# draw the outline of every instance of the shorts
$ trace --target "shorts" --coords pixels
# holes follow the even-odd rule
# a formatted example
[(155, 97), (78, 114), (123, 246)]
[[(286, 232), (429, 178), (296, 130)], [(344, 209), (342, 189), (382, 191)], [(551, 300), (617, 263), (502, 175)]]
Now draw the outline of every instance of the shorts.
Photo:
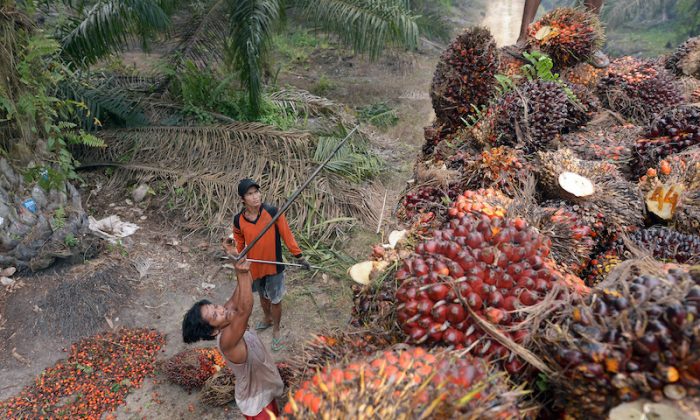
[(279, 304), (281, 301), (286, 291), (284, 280), (284, 272), (273, 275), (265, 276), (253, 282), (252, 286), (253, 292), (258, 292), (260, 296), (270, 300), (272, 304)]
[(277, 403), (274, 398), (260, 413), (255, 416), (244, 416), (248, 420), (268, 420), (272, 418), (270, 414), (276, 415), (274, 416), (279, 417), (279, 409)]

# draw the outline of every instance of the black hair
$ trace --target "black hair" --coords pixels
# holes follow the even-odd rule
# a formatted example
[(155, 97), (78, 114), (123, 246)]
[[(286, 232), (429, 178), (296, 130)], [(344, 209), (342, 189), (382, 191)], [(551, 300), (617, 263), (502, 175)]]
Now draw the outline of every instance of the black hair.
[(182, 329), (183, 341), (188, 344), (203, 340), (211, 340), (215, 339), (214, 328), (203, 318), (201, 309), (203, 306), (211, 304), (210, 300), (204, 299), (195, 303), (188, 311), (183, 318)]

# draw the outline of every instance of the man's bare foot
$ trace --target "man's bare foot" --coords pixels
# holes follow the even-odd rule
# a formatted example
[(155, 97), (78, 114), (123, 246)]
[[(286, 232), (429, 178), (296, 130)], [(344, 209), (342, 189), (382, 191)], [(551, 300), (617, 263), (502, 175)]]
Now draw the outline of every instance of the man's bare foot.
[(591, 57), (588, 62), (592, 66), (600, 69), (608, 67), (610, 65), (610, 61), (606, 54), (604, 54), (601, 50), (597, 50)]

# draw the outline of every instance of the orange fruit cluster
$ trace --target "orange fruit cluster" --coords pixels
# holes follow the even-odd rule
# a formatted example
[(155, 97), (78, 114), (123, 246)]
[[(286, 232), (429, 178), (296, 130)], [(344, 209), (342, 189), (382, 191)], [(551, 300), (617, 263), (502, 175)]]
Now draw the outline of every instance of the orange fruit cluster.
[(71, 346), (69, 358), (58, 362), (53, 366), (43, 371), (33, 384), (27, 387), (16, 396), (0, 403), (0, 418), (30, 418), (37, 419), (60, 418), (71, 419), (75, 418), (100, 419), (104, 413), (112, 411), (122, 404), (131, 389), (140, 387), (145, 377), (151, 374), (154, 368), (155, 358), (165, 341), (164, 336), (155, 330), (145, 329), (124, 329), (112, 331), (86, 338)]
[(488, 189), (480, 189), (475, 191), (469, 190), (458, 196), (456, 200), (448, 211), (448, 216), (460, 219), (466, 215), (473, 212), (486, 215), (492, 218), (503, 218), (505, 215), (505, 206), (508, 202), (508, 198), (498, 191), (490, 188)]
[[(341, 365), (330, 366), (319, 372), (299, 387), (290, 398), (284, 409), (284, 414), (299, 418), (330, 412), (335, 408), (345, 407), (336, 413), (358, 412), (347, 408), (347, 406), (367, 404), (375, 404), (374, 410), (377, 415), (381, 412), (380, 406), (384, 401), (395, 406), (401, 403), (402, 409), (417, 413), (431, 404), (448, 406), (456, 403), (471, 391), (473, 392), (471, 401), (477, 402), (494, 390), (486, 386), (480, 387), (488, 375), (487, 367), (483, 361), (466, 356), (455, 357), (446, 352), (432, 354), (419, 347), (411, 347), (405, 350), (397, 351), (389, 350), (377, 353), (371, 358)], [(453, 414), (463, 408), (467, 409), (466, 405), (461, 408), (453, 408)], [(495, 379), (490, 383), (499, 383)]]
[[(584, 61), (590, 57), (600, 45), (603, 39), (600, 23), (597, 17), (589, 12), (570, 8), (558, 8), (548, 13), (540, 20), (532, 24), (528, 29), (529, 36), (528, 41), (530, 45), (550, 55), (557, 64), (562, 67), (575, 64)], [(542, 28), (549, 28), (548, 35), (542, 36)]]
[(218, 349), (213, 347), (189, 349), (177, 354), (163, 364), (163, 370), (167, 378), (172, 382), (183, 387), (188, 391), (202, 387), (207, 380), (220, 370), (226, 366), (225, 360)]

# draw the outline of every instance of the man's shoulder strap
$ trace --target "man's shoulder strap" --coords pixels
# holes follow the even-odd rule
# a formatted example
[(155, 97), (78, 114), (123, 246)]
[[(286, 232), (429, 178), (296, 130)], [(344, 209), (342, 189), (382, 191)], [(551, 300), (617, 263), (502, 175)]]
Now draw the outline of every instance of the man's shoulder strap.
[(262, 206), (270, 215), (270, 216), (274, 218), (276, 215), (278, 211), (279, 210), (275, 207), (269, 204), (265, 203), (263, 203)]
[(236, 214), (233, 219), (233, 224), (236, 229), (240, 230), (240, 219), (242, 212), (240, 212)]

